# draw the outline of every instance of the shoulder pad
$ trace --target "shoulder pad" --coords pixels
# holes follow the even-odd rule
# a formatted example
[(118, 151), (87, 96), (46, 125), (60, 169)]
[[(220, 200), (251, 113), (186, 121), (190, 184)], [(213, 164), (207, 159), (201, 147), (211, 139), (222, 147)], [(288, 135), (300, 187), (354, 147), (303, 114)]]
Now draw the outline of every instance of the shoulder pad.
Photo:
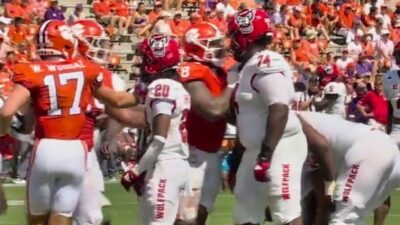
[(180, 64), (177, 71), (178, 71), (179, 81), (182, 82), (186, 82), (203, 79), (204, 76), (208, 74), (210, 69), (206, 66), (199, 63), (191, 62), (186, 62)]

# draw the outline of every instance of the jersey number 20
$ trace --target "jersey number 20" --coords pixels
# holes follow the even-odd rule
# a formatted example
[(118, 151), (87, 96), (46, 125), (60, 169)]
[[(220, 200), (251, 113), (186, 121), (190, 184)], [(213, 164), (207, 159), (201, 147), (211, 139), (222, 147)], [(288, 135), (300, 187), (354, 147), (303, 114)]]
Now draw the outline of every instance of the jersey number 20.
[[(78, 72), (64, 73), (57, 76), (59, 80), (60, 85), (63, 86), (67, 85), (70, 81), (76, 81), (76, 87), (73, 89), (75, 90), (74, 97), (72, 105), (69, 110), (69, 114), (72, 115), (81, 114), (80, 102), (84, 85), (84, 76), (82, 71)], [(58, 91), (54, 75), (47, 75), (44, 79), (44, 83), (48, 88), (50, 104), (50, 108), (48, 112), (49, 116), (59, 116), (63, 114), (58, 104), (59, 99), (58, 98)]]

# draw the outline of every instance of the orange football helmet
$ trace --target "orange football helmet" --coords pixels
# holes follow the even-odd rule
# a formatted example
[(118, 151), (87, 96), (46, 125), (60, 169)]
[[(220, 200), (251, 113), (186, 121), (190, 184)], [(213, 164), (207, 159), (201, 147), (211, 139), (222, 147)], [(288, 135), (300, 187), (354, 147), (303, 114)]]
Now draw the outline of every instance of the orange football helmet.
[(95, 21), (91, 20), (78, 20), (71, 25), (71, 29), (78, 40), (78, 50), (81, 56), (86, 57), (95, 62), (101, 64), (107, 64), (109, 63), (111, 43), (110, 40), (102, 26)]
[(221, 33), (217, 27), (210, 23), (204, 22), (191, 26), (185, 33), (183, 39), (183, 47), (185, 52), (188, 57), (201, 62), (209, 62), (214, 64), (218, 66), (221, 65), (225, 56), (226, 50), (224, 43), (225, 36)]
[(65, 22), (57, 20), (48, 20), (41, 25), (38, 32), (37, 39), (37, 54), (42, 57), (45, 56), (61, 56), (67, 59), (75, 57), (76, 53), (77, 45), (77, 40), (74, 36), (71, 29)]

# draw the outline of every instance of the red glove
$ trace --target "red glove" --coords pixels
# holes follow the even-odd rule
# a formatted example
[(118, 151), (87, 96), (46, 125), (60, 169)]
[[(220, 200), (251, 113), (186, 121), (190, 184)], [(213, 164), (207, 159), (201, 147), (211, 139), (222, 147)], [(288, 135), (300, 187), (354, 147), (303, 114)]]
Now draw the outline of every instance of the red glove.
[(271, 164), (268, 160), (258, 160), (258, 161), (253, 170), (254, 175), (255, 179), (259, 182), (268, 182), (269, 180), (268, 176), (267, 178), (267, 173), (270, 167), (270, 163)]
[(133, 187), (134, 191), (136, 192), (137, 196), (141, 196), (143, 192), (143, 188), (144, 184), (145, 173), (143, 173), (139, 175), (134, 172), (132, 171), (134, 170), (130, 170), (126, 172), (125, 172), (121, 178), (121, 184), (125, 189), (125, 190), (129, 192), (131, 187)]

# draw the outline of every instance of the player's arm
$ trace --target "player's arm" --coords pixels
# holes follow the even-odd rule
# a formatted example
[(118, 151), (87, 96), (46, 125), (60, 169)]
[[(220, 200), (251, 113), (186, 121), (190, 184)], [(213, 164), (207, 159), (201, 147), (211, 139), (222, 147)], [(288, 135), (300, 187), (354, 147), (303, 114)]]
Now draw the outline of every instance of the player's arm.
[(126, 92), (117, 92), (103, 85), (100, 85), (92, 89), (93, 96), (102, 102), (106, 105), (107, 105), (118, 108), (125, 108), (134, 106), (138, 104), (139, 100), (136, 96)]
[(130, 108), (123, 109), (119, 109), (114, 107), (106, 107), (106, 113), (123, 125), (133, 128), (145, 128), (147, 124), (146, 123), (144, 109), (145, 109), (143, 105), (137, 105), (137, 106)]
[(146, 149), (145, 153), (142, 157), (136, 168), (138, 175), (145, 171), (153, 167), (157, 160), (158, 156), (161, 152), (166, 143), (168, 132), (170, 126), (172, 113), (174, 109), (174, 102), (166, 100), (160, 100), (155, 100), (151, 105), (153, 117), (152, 132), (153, 137), (151, 143)]
[(185, 88), (189, 93), (191, 97), (191, 107), (198, 113), (203, 117), (208, 120), (213, 121), (223, 118), (229, 109), (230, 95), (231, 97), (232, 89), (227, 87), (220, 96), (216, 97), (212, 96), (212, 95), (206, 85), (201, 81), (195, 80), (197, 81), (191, 81), (185, 84)]
[(333, 182), (335, 179), (335, 170), (333, 160), (333, 156), (332, 151), (329, 147), (328, 140), (316, 130), (304, 119), (298, 113), (298, 117), (300, 121), (305, 135), (307, 140), (308, 146), (309, 151), (313, 153), (321, 167), (322, 173), (324, 177), (325, 182)]
[(320, 101), (314, 102), (314, 106), (315, 105), (317, 111), (322, 111), (324, 110), (331, 104), (339, 98), (339, 95), (337, 94), (326, 94), (322, 100)]
[(29, 101), (30, 97), (30, 93), (28, 89), (23, 86), (19, 84), (16, 84), (12, 92), (6, 101), (5, 101), (4, 105), (0, 110), (0, 136), (1, 136), (5, 135), (10, 127), (11, 120), (13, 115), (25, 104)]

